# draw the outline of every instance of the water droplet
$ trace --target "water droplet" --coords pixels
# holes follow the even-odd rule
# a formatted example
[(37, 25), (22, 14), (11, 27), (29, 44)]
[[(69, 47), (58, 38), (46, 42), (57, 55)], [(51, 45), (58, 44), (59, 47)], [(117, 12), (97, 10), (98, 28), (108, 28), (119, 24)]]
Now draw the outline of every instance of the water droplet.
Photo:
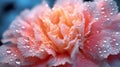
[(95, 18), (95, 20), (99, 20), (99, 18)]
[(104, 14), (106, 12), (103, 11), (100, 13)]
[(25, 29), (25, 26), (20, 27), (23, 29)]
[(12, 57), (10, 60), (11, 61), (13, 61)]
[(99, 45), (94, 45), (97, 47)]
[(20, 33), (20, 31), (19, 30), (15, 30), (15, 32)]
[(106, 18), (107, 18), (107, 15), (103, 16)]
[(101, 32), (100, 31), (96, 31), (97, 34)]
[(90, 5), (87, 5), (87, 7), (90, 7)]
[(112, 8), (113, 11), (116, 9)]
[(102, 51), (99, 51), (99, 53), (102, 53)]
[(105, 50), (102, 52), (106, 53), (108, 51)]
[(25, 42), (29, 42), (30, 38), (29, 40), (29, 37), (27, 37), (23, 40), (25, 40)]
[(29, 48), (31, 47), (27, 45), (23, 45), (23, 48)]
[(119, 32), (114, 33), (117, 35), (119, 35), (120, 33)]
[(101, 10), (104, 10), (106, 8), (102, 7)]
[(24, 48), (26, 48), (25, 44), (23, 47)]
[(113, 15), (112, 11), (110, 14)]
[(102, 53), (100, 56), (103, 57)]
[(113, 39), (113, 41), (116, 41), (116, 39)]
[(31, 47), (27, 45), (26, 48), (30, 48)]
[(108, 41), (105, 40), (102, 42), (106, 43)]
[(107, 1), (109, 0), (105, 0), (103, 1)]
[(118, 46), (120, 44), (118, 43), (114, 44)]
[(20, 59), (16, 59), (15, 63), (19, 65), (20, 63), (21, 65)]
[(33, 52), (33, 50), (29, 50), (29, 52)]
[(44, 52), (44, 50), (42, 49), (39, 50), (42, 52)]
[(107, 18), (108, 22), (110, 19), (111, 18)]
[(6, 50), (7, 54), (11, 54), (11, 49), (8, 49)]
[(98, 48), (98, 50), (101, 50), (101, 48)]
[(105, 47), (104, 43), (102, 46)]
[(113, 5), (112, 1), (110, 4)]
[(16, 57), (18, 55), (15, 54), (14, 56)]

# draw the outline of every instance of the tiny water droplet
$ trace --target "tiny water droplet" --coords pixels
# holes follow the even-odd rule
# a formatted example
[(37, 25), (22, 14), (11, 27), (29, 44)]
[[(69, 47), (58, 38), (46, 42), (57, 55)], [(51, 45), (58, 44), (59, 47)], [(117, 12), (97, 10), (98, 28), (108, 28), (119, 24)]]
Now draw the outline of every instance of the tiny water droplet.
[(100, 56), (103, 57), (102, 53)]
[(29, 42), (29, 38), (27, 37), (25, 40), (24, 38), (25, 42)]
[(99, 51), (99, 53), (102, 53), (102, 51)]
[(110, 19), (111, 18), (107, 18), (108, 22)]
[(113, 15), (112, 11), (110, 14)]
[(25, 26), (20, 27), (23, 29), (25, 29)]
[(24, 48), (26, 48), (25, 44), (23, 47)]
[(107, 1), (109, 0), (105, 0), (103, 1)]
[(112, 1), (110, 4), (113, 5)]
[(106, 8), (102, 7), (101, 10), (104, 10)]
[(118, 43), (114, 44), (118, 46), (119, 44)]
[(114, 11), (116, 9), (113, 8), (112, 10)]
[(19, 65), (20, 63), (21, 65), (20, 59), (16, 59), (15, 63)]
[(119, 32), (114, 33), (117, 35), (120, 34)]
[(106, 18), (107, 18), (107, 15), (103, 16)]
[(30, 48), (31, 47), (27, 45), (26, 48)]
[(116, 39), (113, 39), (113, 41), (116, 41)]
[(33, 50), (29, 50), (29, 52), (33, 52)]
[(95, 18), (95, 20), (99, 20), (99, 18)]
[(42, 52), (44, 52), (44, 50), (42, 49), (39, 50)]
[(19, 30), (15, 30), (15, 32), (19, 33), (20, 31)]
[(103, 11), (100, 13), (104, 14), (106, 12)]
[(97, 34), (101, 32), (100, 31), (96, 31)]
[(94, 45), (97, 47), (99, 45)]
[(102, 42), (106, 43), (108, 41), (105, 40)]
[(90, 7), (90, 5), (87, 5), (87, 7)]
[(106, 53), (108, 51), (105, 50), (102, 52)]
[(105, 47), (104, 43), (102, 46)]
[(7, 54), (11, 54), (11, 49), (8, 49), (6, 50)]
[(10, 60), (11, 61), (13, 61), (12, 57)]
[(101, 48), (98, 48), (98, 50), (101, 50)]

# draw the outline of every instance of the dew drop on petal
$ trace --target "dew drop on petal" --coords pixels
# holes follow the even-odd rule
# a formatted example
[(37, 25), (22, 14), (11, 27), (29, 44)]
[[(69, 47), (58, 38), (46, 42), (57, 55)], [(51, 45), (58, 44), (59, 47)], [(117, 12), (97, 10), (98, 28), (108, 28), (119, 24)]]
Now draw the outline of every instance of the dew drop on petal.
[(6, 50), (7, 54), (11, 54), (11, 52), (12, 54), (11, 49), (8, 49)]
[(95, 20), (99, 20), (99, 18), (95, 18)]
[(25, 26), (20, 27), (23, 29), (25, 29)]
[(13, 61), (12, 57), (10, 60), (11, 61)]
[(112, 11), (110, 14), (113, 15)]
[(113, 39), (113, 41), (116, 41), (116, 39)]
[(108, 51), (105, 50), (102, 52), (106, 53)]
[(105, 40), (102, 42), (106, 43), (108, 41)]
[(111, 18), (107, 18), (108, 22), (110, 19)]
[(120, 44), (118, 43), (114, 44), (117, 46)]
[(20, 31), (19, 30), (15, 30), (16, 33), (20, 33)]
[(120, 32), (117, 32), (114, 34), (119, 35), (120, 33)]
[(104, 10), (106, 8), (102, 7), (101, 10)]
[(102, 51), (99, 51), (99, 53), (102, 53)]
[(16, 64), (20, 65), (21, 63), (20, 59), (16, 59), (15, 62)]
[(100, 13), (104, 14), (106, 12), (103, 11)]

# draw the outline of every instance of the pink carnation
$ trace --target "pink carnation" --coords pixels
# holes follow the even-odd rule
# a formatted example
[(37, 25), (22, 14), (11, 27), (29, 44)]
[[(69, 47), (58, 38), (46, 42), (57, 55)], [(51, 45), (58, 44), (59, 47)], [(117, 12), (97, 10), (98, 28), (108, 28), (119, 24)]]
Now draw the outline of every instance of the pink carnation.
[(120, 15), (118, 12), (118, 8), (116, 4), (117, 3), (112, 0), (95, 0), (92, 2), (82, 2), (82, 0), (58, 0), (52, 9), (44, 2), (43, 3), (43, 4), (37, 6), (31, 10), (24, 10), (12, 23), (8, 29), (3, 35), (3, 39), (2, 40), (3, 44), (0, 48), (0, 62), (2, 67), (2, 65), (5, 67), (4, 64), (8, 64), (8, 66), (17, 67), (115, 67), (117, 66), (115, 65), (120, 63), (119, 57), (120, 59), (120, 19)]

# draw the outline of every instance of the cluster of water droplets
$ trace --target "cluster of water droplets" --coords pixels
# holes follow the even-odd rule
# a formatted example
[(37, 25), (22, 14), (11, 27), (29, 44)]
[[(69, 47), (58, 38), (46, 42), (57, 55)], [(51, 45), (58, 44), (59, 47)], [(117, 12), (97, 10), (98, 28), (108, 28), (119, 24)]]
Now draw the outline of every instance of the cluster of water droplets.
[[(4, 59), (2, 60), (6, 63), (8, 63), (12, 65), (19, 66), (21, 64), (21, 60), (20, 59), (17, 55), (17, 54), (14, 53), (18, 51), (13, 50), (15, 51), (11, 50), (13, 49), (7, 48), (6, 47), (5, 52), (4, 50), (1, 54), (5, 57), (3, 57)], [(6, 57), (6, 61), (5, 59)], [(3, 46), (3, 48), (4, 48), (4, 47)]]
[(115, 2), (111, 0), (100, 0), (100, 4), (98, 4), (98, 7), (101, 9), (99, 9), (101, 13), (102, 18), (101, 19), (104, 24), (102, 25), (107, 25), (111, 24), (111, 22), (117, 14), (118, 12), (118, 8)]
[[(102, 37), (104, 38), (96, 42), (98, 43), (94, 46), (96, 47), (98, 51), (98, 55), (102, 58), (106, 58), (110, 55), (115, 55), (119, 53), (120, 51), (120, 47), (119, 49), (120, 45), (120, 41), (119, 43), (120, 37), (119, 39), (120, 35), (120, 32), (112, 32), (114, 33), (110, 33), (109, 36), (105, 37)], [(107, 32), (107, 34), (108, 34), (108, 33)]]
[[(27, 27), (26, 28), (27, 24), (26, 21), (25, 21), (22, 19), (18, 17), (11, 25), (10, 27), (10, 31), (12, 31), (12, 33), (16, 39), (16, 44), (15, 44), (12, 42), (16, 47), (18, 49), (14, 51), (13, 49), (9, 47), (10, 48), (0, 48), (1, 52), (0, 57), (5, 57), (3, 58), (7, 57), (6, 61), (5, 59), (4, 61), (8, 63), (13, 64), (15, 63), (17, 66), (21, 65), (22, 61), (21, 62), (21, 58), (16, 54), (20, 52), (16, 51), (19, 50), (24, 57), (35, 56), (39, 57), (40, 58), (44, 58), (45, 54), (46, 56), (46, 52), (47, 52), (51, 54), (53, 53), (52, 50), (49, 49), (50, 46), (44, 47), (46, 46), (41, 46), (40, 48), (40, 45), (47, 45), (45, 44), (39, 44), (35, 43), (38, 41), (34, 41), (32, 40), (28, 37), (22, 36), (23, 31), (25, 31)], [(90, 31), (92, 24), (94, 24), (96, 22), (102, 22), (105, 28), (106, 25), (110, 25), (114, 17), (118, 12), (118, 7), (117, 7), (115, 2), (112, 0), (98, 0), (98, 2), (86, 2), (81, 6), (85, 7), (83, 8), (83, 12), (86, 12), (84, 16), (84, 18), (89, 17), (90, 22), (88, 23), (90, 23), (88, 27)], [(95, 45), (95, 43), (91, 44), (89, 40), (87, 42), (88, 45), (89, 43), (92, 45), (90, 45), (87, 47), (90, 51), (91, 56), (93, 54), (94, 56), (96, 52), (97, 54), (100, 58), (106, 58), (111, 54), (118, 54), (120, 50), (120, 41), (119, 43), (120, 37), (120, 32), (113, 32), (115, 31), (110, 32), (111, 35), (109, 36), (104, 36), (100, 35), (100, 34), (104, 33), (105, 34), (104, 32), (100, 33), (100, 30), (97, 30), (96, 33), (97, 33), (96, 36), (99, 35), (102, 37), (104, 37), (100, 39), (102, 40), (97, 41)], [(79, 45), (80, 44), (81, 40), (79, 42), (78, 40), (79, 44), (76, 42), (77, 43), (74, 44)], [(81, 35), (82, 34), (78, 35), (78, 38), (82, 37), (81, 36)], [(75, 48), (76, 50), (78, 46)], [(65, 63), (60, 62), (63, 64)], [(85, 47), (83, 46), (82, 46), (83, 48)], [(109, 32), (107, 33), (108, 34), (109, 34)], [(7, 35), (9, 34), (8, 32)], [(53, 55), (55, 56), (54, 53)], [(37, 29), (36, 31), (38, 31)], [(6, 35), (5, 37), (7, 37)], [(35, 34), (36, 36), (36, 33)], [(93, 52), (95, 53), (92, 53)]]

